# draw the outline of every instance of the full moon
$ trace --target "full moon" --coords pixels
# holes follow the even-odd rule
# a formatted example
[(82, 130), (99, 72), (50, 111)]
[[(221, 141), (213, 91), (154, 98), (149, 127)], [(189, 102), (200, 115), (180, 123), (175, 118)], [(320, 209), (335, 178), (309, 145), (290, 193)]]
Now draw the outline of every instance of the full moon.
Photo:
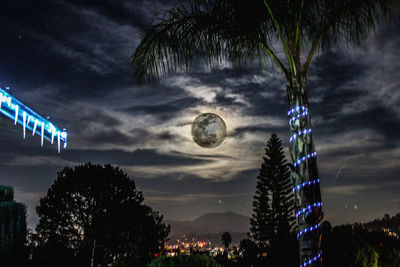
[(191, 131), (193, 139), (199, 146), (206, 148), (214, 148), (218, 146), (222, 143), (226, 136), (226, 125), (223, 119), (219, 116), (213, 113), (203, 113), (195, 118), (194, 122), (193, 120)]

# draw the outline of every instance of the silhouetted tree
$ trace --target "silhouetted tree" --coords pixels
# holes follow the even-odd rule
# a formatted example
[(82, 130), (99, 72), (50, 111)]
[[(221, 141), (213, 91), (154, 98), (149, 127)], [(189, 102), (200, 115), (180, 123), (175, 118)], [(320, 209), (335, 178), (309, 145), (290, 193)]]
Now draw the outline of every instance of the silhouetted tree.
[(253, 266), (255, 265), (257, 261), (258, 247), (256, 243), (253, 240), (249, 239), (244, 239), (240, 241), (240, 250), (242, 253), (242, 257), (243, 257), (242, 261), (242, 265), (245, 266)]
[(391, 217), (389, 214), (385, 214), (383, 218), (381, 219), (376, 219), (372, 221), (365, 224), (368, 230), (378, 231), (382, 231), (382, 228), (387, 228), (391, 230), (391, 231), (398, 232), (400, 233), (400, 213), (397, 214)]
[(228, 249), (232, 241), (232, 238), (229, 232), (224, 232), (221, 237), (221, 241), (223, 244), (225, 248), (223, 255), (223, 258), (226, 263), (228, 259)]
[[(196, 56), (203, 57), (209, 66), (222, 62), (230, 62), (235, 68), (258, 59), (260, 66), (264, 67), (267, 56), (280, 69), (287, 82), (286, 90), (288, 98), (288, 105), (293, 112), (289, 113), (291, 140), (289, 148), (292, 161), (296, 164), (293, 169), (293, 176), (297, 185), (318, 179), (318, 170), (311, 130), (311, 119), (309, 109), (308, 90), (306, 86), (307, 74), (312, 60), (319, 49), (329, 50), (339, 43), (360, 45), (381, 22), (399, 13), (399, 0), (393, 0), (263, 0), (218, 0), (214, 1), (202, 0), (192, 0), (189, 5), (178, 5), (167, 11), (159, 13), (139, 45), (136, 49), (131, 61), (132, 75), (143, 81), (152, 81), (158, 78), (177, 71), (189, 71)], [(302, 265), (319, 254), (320, 246), (320, 233), (318, 227), (323, 215), (320, 206), (312, 209), (307, 215), (298, 217), (299, 230), (303, 231), (300, 237), (300, 255)], [(296, 193), (296, 206), (298, 210), (321, 201), (320, 186), (315, 182), (312, 187), (302, 187)], [(274, 49), (273, 40), (279, 41), (279, 50)], [(313, 265), (321, 265), (322, 261), (316, 261)]]
[(292, 183), (290, 179), (290, 172), (289, 165), (285, 158), (281, 141), (274, 132), (268, 142), (265, 155), (257, 180), (257, 184), (253, 202), (253, 213), (250, 222), (250, 231), (254, 239), (260, 242), (265, 242), (277, 239), (284, 239), (288, 237), (295, 224), (295, 220), (293, 212), (294, 208), (292, 188)]
[(168, 266), (179, 267), (220, 267), (220, 265), (216, 263), (216, 261), (208, 256), (203, 254), (196, 254), (194, 255), (180, 255), (172, 258), (168, 258), (163, 256), (153, 260), (148, 266), (149, 267), (164, 267)]
[(14, 192), (12, 187), (0, 185), (0, 267), (18, 267), (26, 264), (27, 254), (24, 245), (26, 238), (27, 231), (26, 226), (26, 205), (14, 201)]
[[(322, 232), (321, 239), (322, 259), (323, 257), (324, 263), (326, 260), (330, 261), (327, 258), (328, 252), (327, 254), (328, 245), (330, 241), (332, 232), (332, 227), (330, 223), (331, 222), (325, 221), (322, 223), (321, 232)], [(332, 256), (334, 256), (333, 254)]]
[[(324, 266), (328, 267), (341, 266), (377, 266), (378, 262), (378, 256), (377, 249), (375, 248), (367, 242), (368, 237), (370, 234), (365, 228), (365, 227), (359, 224), (354, 224), (352, 225), (341, 225), (333, 228), (327, 243), (324, 262)], [(326, 223), (324, 231), (328, 231), (329, 227)]]
[(355, 256), (354, 263), (351, 264), (350, 267), (378, 267), (378, 260), (379, 256), (375, 249), (367, 243), (363, 242), (362, 245), (357, 248)]
[(94, 165), (88, 163), (72, 168), (66, 167), (61, 171), (45, 197), (41, 199), (37, 210), (40, 220), (36, 229), (41, 238), (42, 254), (48, 259), (52, 257), (58, 257), (56, 267), (63, 263), (63, 258), (73, 255), (76, 261), (74, 266), (102, 266), (122, 264), (133, 266), (145, 266), (155, 253), (159, 253), (169, 233), (169, 227), (163, 221), (163, 217), (143, 203), (144, 199), (141, 192), (137, 190), (134, 181), (127, 176), (123, 171), (110, 165)]
[(221, 241), (225, 247), (227, 249), (228, 249), (230, 244), (231, 244), (232, 240), (232, 238), (229, 232), (225, 232), (221, 237)]

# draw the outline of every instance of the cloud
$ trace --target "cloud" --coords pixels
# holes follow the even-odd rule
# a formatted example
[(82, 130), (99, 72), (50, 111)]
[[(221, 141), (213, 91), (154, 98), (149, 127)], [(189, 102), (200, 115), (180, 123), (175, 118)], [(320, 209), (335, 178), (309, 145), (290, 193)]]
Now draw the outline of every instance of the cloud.
[(365, 191), (369, 189), (369, 187), (365, 185), (351, 185), (347, 186), (337, 186), (325, 188), (323, 188), (323, 194), (345, 195), (347, 196), (350, 195), (357, 195), (365, 193)]
[(14, 166), (50, 166), (48, 165), (57, 166), (72, 166), (77, 165), (77, 162), (67, 161), (56, 157), (42, 156), (22, 156), (14, 159), (9, 162), (5, 163), (5, 165)]
[(146, 191), (146, 202), (151, 203), (158, 206), (172, 206), (180, 204), (188, 204), (206, 199), (209, 200), (216, 200), (234, 198), (242, 196), (247, 194), (246, 193), (232, 194), (209, 194), (205, 193), (201, 194), (194, 194), (192, 193), (179, 195), (156, 191)]

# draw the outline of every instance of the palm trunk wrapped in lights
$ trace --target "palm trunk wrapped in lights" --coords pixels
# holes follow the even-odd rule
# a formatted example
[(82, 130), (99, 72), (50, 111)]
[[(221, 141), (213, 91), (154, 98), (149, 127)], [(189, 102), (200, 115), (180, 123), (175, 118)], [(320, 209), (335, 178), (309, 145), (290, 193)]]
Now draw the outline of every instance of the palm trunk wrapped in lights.
[(316, 154), (312, 139), (311, 121), (309, 108), (307, 91), (304, 85), (300, 86), (287, 85), (287, 92), (290, 108), (288, 115), (291, 135), (289, 139), (289, 145), (290, 153), (293, 163), (292, 169), (293, 189), (295, 196), (296, 217), (298, 221), (299, 231), (297, 235), (300, 245), (300, 266), (322, 266), (320, 246), (321, 235), (320, 226), (323, 215), (318, 173)]

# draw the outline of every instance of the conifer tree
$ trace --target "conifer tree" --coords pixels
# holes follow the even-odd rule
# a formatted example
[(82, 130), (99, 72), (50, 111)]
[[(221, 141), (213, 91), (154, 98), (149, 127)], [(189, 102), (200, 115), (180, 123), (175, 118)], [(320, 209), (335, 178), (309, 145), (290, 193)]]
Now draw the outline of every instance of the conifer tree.
[(292, 183), (290, 179), (290, 172), (289, 165), (286, 160), (284, 154), (281, 141), (274, 132), (267, 143), (266, 151), (257, 180), (256, 189), (253, 202), (253, 214), (250, 223), (250, 231), (254, 239), (259, 242), (266, 243), (278, 238), (284, 238), (288, 237), (293, 229), (295, 223), (295, 219), (293, 214), (294, 208), (294, 197), (292, 191)]
[(14, 201), (14, 192), (12, 187), (0, 185), (0, 267), (11, 267), (24, 266), (25, 254), (24, 245), (26, 238), (26, 205)]

